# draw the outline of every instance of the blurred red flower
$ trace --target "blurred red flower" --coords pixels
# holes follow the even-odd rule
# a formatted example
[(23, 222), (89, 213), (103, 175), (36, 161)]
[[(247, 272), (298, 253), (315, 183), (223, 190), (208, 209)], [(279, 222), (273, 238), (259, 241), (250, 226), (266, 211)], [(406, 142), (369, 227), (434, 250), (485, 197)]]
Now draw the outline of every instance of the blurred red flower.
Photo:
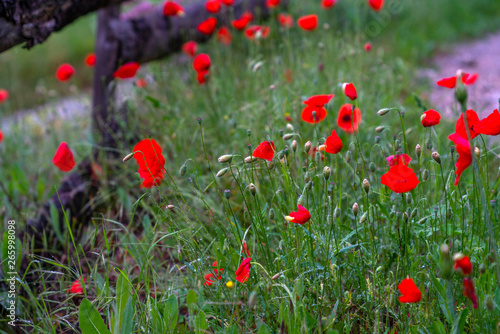
[(333, 7), (336, 3), (337, 0), (322, 0), (322, 1), (321, 5), (323, 9), (327, 9)]
[(424, 112), (421, 118), (421, 124), (425, 127), (429, 127), (434, 126), (439, 124), (441, 118), (440, 114), (436, 111), (432, 109), (431, 109)]
[(3, 142), (4, 138), (4, 135), (2, 131), (0, 129), (0, 142)]
[(294, 27), (293, 26), (293, 17), (290, 15), (285, 13), (281, 13), (277, 15), (277, 19), (281, 27), (288, 28)]
[[(307, 106), (303, 109), (301, 117), (303, 121), (314, 124), (323, 121), (327, 114), (326, 108), (325, 110), (324, 105), (328, 103), (334, 96), (333, 94), (329, 95), (315, 95), (302, 102)], [(313, 112), (316, 112), (316, 117), (313, 116)]]
[(199, 71), (201, 72), (197, 72), (197, 80), (199, 84), (200, 85), (201, 85), (207, 82), (209, 73), (209, 71)]
[(378, 12), (379, 11), (383, 8), (384, 2), (384, 0), (369, 0), (369, 4), (372, 9)]
[(465, 277), (463, 281), (463, 289), (464, 287), (463, 295), (471, 300), (473, 304), (473, 308), (476, 309), (478, 308), (478, 301), (477, 296), (475, 290), (473, 279), (469, 277)]
[[(467, 123), (468, 126), (470, 131), (471, 139), (473, 139), (479, 135), (474, 129), (474, 128), (478, 122), (479, 124), (479, 118), (475, 111), (471, 109), (466, 111)], [(465, 139), (468, 139), (464, 121), (463, 114), (461, 114), (459, 119), (457, 121), (455, 129), (455, 132), (461, 136)]]
[(459, 182), (461, 176), (464, 171), (471, 165), (472, 161), (472, 156), (470, 148), (470, 144), (468, 140), (457, 133), (453, 133), (447, 138), (453, 142), (454, 142), (456, 150), (459, 155), (458, 159), (455, 166), (457, 171), (455, 171), (456, 175), (455, 186), (457, 186)]
[(211, 62), (209, 55), (205, 54), (199, 54), (194, 58), (193, 63), (193, 67), (196, 72), (201, 72), (210, 70)]
[(274, 8), (278, 6), (279, 6), (280, 2), (280, 0), (266, 0), (266, 6), (269, 8)]
[(75, 166), (75, 163), (73, 154), (66, 143), (62, 142), (59, 146), (53, 158), (53, 164), (57, 167), (62, 171), (64, 172), (68, 172), (72, 170)]
[[(486, 135), (495, 136), (500, 134), (500, 114), (497, 108), (488, 116), (482, 120), (473, 125), (473, 129), (475, 133), (478, 133)], [(0, 100), (1, 102), (1, 97)]]
[(220, 280), (222, 278), (221, 275), (224, 271), (223, 267), (219, 269), (218, 266), (217, 261), (214, 261), (212, 265), (214, 273), (211, 273), (207, 274), (204, 276), (205, 280), (205, 284), (206, 286), (210, 286), (215, 282), (215, 278), (216, 279)]
[(342, 88), (345, 95), (351, 99), (353, 101), (357, 99), (357, 92), (355, 86), (351, 83), (344, 83)]
[(302, 205), (298, 204), (298, 211), (296, 212), (291, 212), (287, 217), (286, 215), (285, 219), (290, 222), (302, 225), (309, 221), (311, 217), (311, 215), (308, 210), (304, 207)]
[(67, 64), (63, 64), (59, 66), (56, 72), (56, 78), (60, 81), (66, 81), (70, 79), (74, 74), (75, 72), (74, 68), (71, 65)]
[(275, 151), (275, 146), (273, 142), (271, 141), (263, 141), (256, 147), (252, 154), (253, 157), (263, 159), (269, 161), (273, 159)]
[(139, 88), (146, 88), (147, 86), (147, 82), (145, 78), (140, 78), (135, 81), (135, 85)]
[(238, 30), (244, 30), (251, 21), (253, 21), (254, 17), (253, 13), (248, 11), (246, 12), (244, 12), (239, 19), (233, 20), (232, 23), (233, 27)]
[(407, 278), (402, 280), (402, 282), (398, 285), (398, 289), (401, 293), (403, 295), (399, 297), (399, 301), (402, 303), (416, 303), (420, 301), (422, 297), (421, 291), (418, 288), (415, 284), (412, 278), (407, 277)]
[(461, 270), (461, 271), (464, 276), (472, 274), (473, 267), (469, 257), (461, 253), (458, 253), (453, 256), (454, 265), (453, 268), (456, 271)]
[(5, 89), (0, 89), (0, 103), (2, 103), (6, 101), (9, 97), (9, 92)]
[(333, 130), (331, 136), (329, 136), (326, 140), (325, 145), (321, 145), (319, 148), (320, 151), (323, 151), (328, 153), (335, 154), (339, 153), (342, 149), (343, 148), (343, 144), (341, 140), (337, 134), (335, 130)]
[(315, 30), (317, 28), (318, 22), (318, 18), (316, 14), (310, 14), (312, 15), (308, 15), (300, 17), (297, 21), (298, 25), (304, 30), (309, 31)]
[(381, 177), (381, 183), (387, 186), (393, 191), (397, 193), (405, 193), (415, 189), (419, 182), (417, 177), (413, 170), (405, 165), (401, 165), (397, 164), (389, 169), (390, 170)]
[(94, 53), (91, 53), (87, 55), (84, 62), (86, 66), (91, 67), (93, 67), (95, 65), (96, 61), (96, 57)]
[(164, 16), (183, 16), (185, 15), (183, 7), (174, 2), (170, 1), (167, 1), (164, 5), (163, 12)]
[(258, 39), (262, 38), (266, 38), (268, 37), (270, 32), (270, 28), (267, 26), (252, 25), (245, 30), (245, 36), (250, 40)]
[(347, 133), (352, 133), (358, 131), (359, 124), (361, 123), (361, 112), (359, 108), (355, 108), (354, 113), (353, 110), (354, 106), (350, 104), (343, 104), (340, 109), (338, 115), (337, 122), (338, 126)]
[(249, 257), (244, 259), (237, 270), (235, 274), (236, 276), (236, 280), (240, 282), (240, 283), (244, 283), (249, 279), (251, 263), (250, 264), (251, 258)]
[(226, 45), (230, 45), (232, 42), (232, 36), (230, 30), (225, 25), (218, 30), (216, 37), (217, 36), (218, 43), (219, 42)]
[(134, 157), (139, 166), (138, 173), (143, 181), (140, 187), (149, 188), (155, 185), (159, 185), (164, 177), (164, 169), (165, 159), (162, 154), (162, 150), (158, 143), (153, 139), (143, 139), (134, 148)]
[(183, 53), (189, 56), (194, 57), (197, 51), (198, 45), (196, 42), (192, 41), (188, 41), (182, 45), (182, 49)]
[(227, 6), (231, 6), (233, 5), (235, 0), (221, 0), (221, 2), (225, 4)]
[(214, 14), (219, 12), (221, 7), (221, 5), (220, 0), (209, 0), (205, 3), (205, 7), (207, 11)]
[(128, 62), (119, 67), (114, 73), (113, 75), (115, 78), (122, 79), (126, 79), (133, 78), (136, 74), (139, 68), (140, 68), (140, 64), (136, 62)]
[(368, 44), (367, 42), (364, 46), (365, 51), (367, 52), (371, 51), (372, 47), (372, 44), (368, 42)]
[(386, 158), (387, 163), (388, 161), (389, 167), (392, 167), (398, 165), (408, 165), (411, 161), (412, 160), (410, 156), (406, 154), (399, 154), (395, 155), (392, 155)]
[[(80, 279), (76, 279), (68, 290), (69, 295), (70, 294), (83, 294), (83, 288)], [(86, 280), (84, 276), (83, 279), (83, 280), (85, 284)]]
[(209, 18), (199, 24), (197, 29), (202, 33), (208, 35), (209, 35), (213, 34), (216, 28), (217, 24), (217, 19), (212, 17)]
[(444, 78), (438, 81), (436, 85), (452, 89), (456, 87), (457, 79), (461, 76), (462, 83), (467, 86), (467, 85), (471, 85), (475, 83), (478, 78), (478, 74), (476, 73), (472, 74), (466, 73), (459, 73), (457, 76)]

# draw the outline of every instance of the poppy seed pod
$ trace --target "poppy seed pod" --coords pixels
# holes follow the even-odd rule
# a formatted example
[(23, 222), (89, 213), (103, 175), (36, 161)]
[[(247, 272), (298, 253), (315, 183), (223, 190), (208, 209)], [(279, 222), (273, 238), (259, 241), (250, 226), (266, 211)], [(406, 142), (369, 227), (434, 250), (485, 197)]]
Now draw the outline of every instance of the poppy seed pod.
[(179, 170), (179, 172), (180, 176), (184, 176), (186, 174), (187, 170), (187, 166), (185, 164), (181, 166)]
[(359, 207), (358, 203), (354, 203), (353, 208), (352, 206), (352, 211), (355, 217), (357, 217), (359, 211)]
[(254, 196), (255, 198), (256, 192), (256, 188), (254, 184), (252, 183), (250, 183), (248, 187), (249, 187), (249, 190), (253, 197)]
[(231, 193), (230, 190), (226, 189), (225, 191), (224, 189), (224, 195), (226, 199), (229, 199), (231, 197)]
[(480, 158), (481, 152), (479, 148), (477, 147), (474, 148), (474, 153), (479, 160)]
[(375, 131), (379, 133), (383, 131), (384, 131), (385, 127), (386, 126), (377, 126), (375, 129)]
[(292, 148), (293, 152), (296, 152), (298, 144), (296, 140), (293, 140), (292, 143)]
[(415, 150), (417, 157), (420, 158), (422, 151), (422, 149), (420, 145), (418, 144), (417, 143)]
[(232, 161), (233, 157), (233, 155), (223, 155), (219, 157), (218, 160), (219, 163), (230, 163)]
[(294, 136), (294, 134), (292, 133), (287, 134), (283, 135), (283, 140), (288, 140), (293, 138)]
[(382, 108), (384, 109), (380, 109), (377, 113), (378, 116), (383, 116), (390, 112), (392, 110), (389, 108)]
[(134, 155), (134, 153), (130, 153), (123, 158), (123, 162), (125, 162), (131, 159)]
[(221, 177), (225, 175), (229, 169), (229, 167), (225, 167), (227, 168), (224, 168), (218, 171), (216, 175), (216, 176), (220, 178)]
[(366, 179), (364, 179), (362, 185), (363, 188), (366, 193), (368, 194), (370, 189), (370, 184), (368, 180)]
[(434, 161), (435, 161), (439, 164), (441, 164), (441, 160), (440, 156), (438, 152), (433, 152), (431, 155)]
[(325, 166), (323, 170), (323, 174), (326, 181), (327, 180), (329, 179), (331, 174), (331, 170), (329, 166)]
[(304, 146), (304, 149), (307, 154), (310, 150), (312, 146), (312, 143), (309, 141), (307, 141)]

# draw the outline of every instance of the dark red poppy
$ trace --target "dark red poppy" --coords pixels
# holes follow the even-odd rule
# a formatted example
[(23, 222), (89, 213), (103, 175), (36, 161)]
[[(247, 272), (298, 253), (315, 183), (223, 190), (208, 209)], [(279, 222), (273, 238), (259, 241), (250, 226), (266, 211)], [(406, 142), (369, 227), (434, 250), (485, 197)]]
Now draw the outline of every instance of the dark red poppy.
[(378, 12), (379, 11), (383, 8), (384, 2), (384, 0), (369, 0), (369, 4), (370, 6), (373, 10)]
[(205, 54), (198, 54), (193, 61), (193, 67), (196, 72), (201, 72), (210, 70), (211, 62), (209, 55)]
[(318, 22), (318, 16), (315, 14), (310, 14), (312, 15), (308, 15), (300, 17), (297, 21), (298, 25), (304, 30), (309, 31), (315, 30), (317, 28)]
[(408, 166), (411, 161), (412, 160), (410, 156), (406, 154), (399, 154), (395, 155), (392, 155), (386, 158), (387, 163), (388, 161), (389, 167), (392, 167), (398, 165), (404, 165)]
[(233, 20), (232, 23), (233, 27), (238, 30), (244, 30), (251, 21), (253, 21), (254, 17), (253, 13), (248, 11), (246, 12), (244, 12), (239, 19)]
[(458, 253), (453, 256), (454, 265), (453, 268), (456, 271), (461, 270), (461, 271), (464, 276), (473, 274), (472, 273), (473, 267), (469, 257), (461, 253)]
[(222, 26), (218, 31), (216, 36), (218, 41), (223, 44), (228, 45), (230, 45), (232, 42), (232, 36), (230, 31), (228, 27)]
[(253, 157), (263, 159), (269, 161), (273, 159), (275, 151), (275, 146), (273, 142), (271, 141), (263, 141), (256, 147), (252, 154)]
[(164, 169), (165, 159), (162, 154), (162, 150), (158, 143), (153, 139), (143, 139), (134, 148), (134, 156), (139, 166), (138, 173), (143, 181), (141, 187), (150, 188), (155, 185), (159, 185), (164, 177)]
[(266, 6), (269, 8), (274, 8), (280, 5), (280, 1), (282, 0), (266, 0)]
[(359, 108), (355, 108), (354, 113), (353, 110), (354, 106), (350, 104), (343, 104), (340, 109), (338, 115), (337, 122), (338, 126), (347, 133), (352, 133), (358, 131), (359, 124), (361, 123), (361, 112)]
[(140, 88), (146, 88), (147, 86), (147, 82), (145, 78), (140, 78), (135, 81), (135, 85)]
[(193, 57), (195, 56), (197, 51), (198, 45), (196, 42), (192, 41), (188, 41), (182, 45), (182, 49), (183, 53), (191, 57)]
[[(69, 295), (70, 294), (83, 294), (83, 289), (82, 284), (80, 279), (76, 279), (68, 290)], [(85, 277), (83, 277), (83, 281), (84, 283), (86, 282)]]
[(293, 26), (293, 18), (291, 15), (283, 13), (281, 13), (277, 15), (277, 19), (281, 27), (288, 28), (294, 27)]
[(66, 81), (70, 79), (74, 74), (75, 72), (74, 68), (71, 65), (67, 64), (63, 64), (59, 66), (56, 72), (56, 78), (60, 81)]
[(296, 212), (291, 212), (287, 217), (286, 215), (285, 219), (290, 222), (302, 225), (309, 221), (311, 217), (311, 215), (308, 210), (304, 207), (302, 205), (298, 204), (298, 211)]
[(244, 259), (237, 270), (235, 274), (236, 276), (236, 280), (240, 282), (240, 283), (244, 283), (249, 279), (251, 263), (250, 264), (251, 258), (249, 257)]
[(357, 99), (357, 92), (355, 86), (351, 83), (344, 83), (343, 86), (343, 90), (344, 94), (348, 97), (353, 101)]
[(96, 61), (96, 57), (94, 53), (91, 53), (87, 55), (84, 62), (86, 66), (91, 67), (93, 67), (95, 65)]
[[(479, 133), (475, 131), (475, 127), (479, 122), (479, 118), (475, 111), (471, 109), (466, 111), (467, 123), (470, 131), (471, 139), (473, 139), (479, 135)], [(461, 136), (466, 139), (468, 139), (468, 138), (462, 113), (456, 124), (455, 131), (455, 132)]]
[(477, 296), (475, 290), (473, 279), (470, 277), (465, 277), (463, 281), (463, 289), (464, 287), (463, 295), (471, 300), (473, 305), (473, 308), (476, 309), (478, 308), (478, 301)]
[(235, 0), (221, 0), (222, 3), (227, 6), (231, 6), (233, 5)]
[(495, 136), (500, 134), (500, 114), (497, 108), (487, 117), (473, 125), (473, 132), (488, 135)]
[(421, 118), (421, 124), (425, 127), (429, 127), (434, 126), (439, 124), (441, 118), (440, 114), (436, 111), (432, 109), (431, 109), (424, 112)]
[(219, 12), (221, 7), (221, 3), (220, 0), (209, 0), (205, 3), (205, 7), (207, 11), (214, 14)]
[(139, 68), (140, 68), (140, 64), (137, 62), (128, 62), (119, 67), (114, 73), (113, 75), (115, 78), (122, 79), (126, 79), (133, 78), (136, 74)]
[(393, 191), (397, 193), (405, 193), (415, 189), (419, 182), (418, 178), (412, 169), (403, 164), (401, 165), (397, 164), (389, 169), (390, 170), (381, 177), (381, 183), (389, 187)]
[(472, 156), (470, 148), (470, 144), (469, 141), (457, 133), (454, 133), (447, 138), (453, 142), (454, 142), (456, 150), (459, 155), (459, 157), (455, 165), (456, 169), (456, 175), (455, 186), (457, 186), (459, 182), (461, 176), (464, 171), (471, 165), (472, 161)]
[(339, 153), (342, 149), (343, 148), (343, 144), (341, 140), (337, 134), (335, 130), (333, 130), (331, 136), (329, 136), (326, 140), (325, 144), (320, 146), (318, 150), (326, 152), (328, 153), (335, 154)]
[(421, 301), (422, 296), (421, 292), (418, 288), (414, 282), (412, 278), (407, 277), (407, 278), (402, 280), (402, 282), (398, 285), (398, 289), (402, 295), (398, 298), (401, 303), (416, 303)]
[[(324, 105), (328, 103), (334, 96), (333, 94), (329, 95), (315, 95), (302, 102), (307, 106), (303, 109), (301, 117), (303, 121), (314, 124), (323, 121), (327, 114), (326, 108), (325, 110)], [(316, 117), (312, 114), (316, 111)]]
[(252, 25), (245, 30), (245, 36), (250, 40), (258, 39), (262, 38), (266, 38), (268, 37), (270, 32), (270, 28), (267, 26)]
[(368, 44), (367, 42), (364, 46), (364, 50), (367, 52), (371, 51), (372, 47), (372, 44), (368, 42)]
[(0, 89), (0, 103), (2, 103), (6, 101), (9, 97), (9, 92), (5, 89)]
[(323, 9), (328, 9), (334, 6), (335, 5), (337, 0), (322, 0), (322, 1), (321, 5)]
[(198, 31), (199, 31), (204, 34), (209, 35), (213, 34), (216, 28), (217, 24), (217, 19), (215, 18), (211, 17), (206, 20), (202, 22), (198, 25)]
[(53, 164), (57, 167), (62, 171), (64, 172), (68, 172), (72, 170), (75, 166), (75, 163), (73, 154), (66, 143), (62, 142), (59, 146), (53, 158)]
[(476, 82), (478, 78), (478, 74), (476, 73), (471, 74), (467, 73), (459, 73), (457, 76), (444, 78), (438, 81), (436, 85), (452, 89), (456, 87), (457, 80), (460, 76), (461, 77), (462, 83), (467, 86), (467, 85), (471, 85), (475, 83)]
[(174, 2), (170, 1), (167, 1), (164, 5), (163, 12), (164, 16), (183, 16), (185, 15), (183, 7)]

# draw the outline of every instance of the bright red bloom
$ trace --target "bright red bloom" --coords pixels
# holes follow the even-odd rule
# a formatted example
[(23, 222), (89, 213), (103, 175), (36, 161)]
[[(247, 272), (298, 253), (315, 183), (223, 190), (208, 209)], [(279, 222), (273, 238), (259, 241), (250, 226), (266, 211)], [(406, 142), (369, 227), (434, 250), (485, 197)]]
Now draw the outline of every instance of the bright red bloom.
[(133, 78), (136, 74), (140, 66), (141, 65), (137, 62), (128, 62), (119, 67), (114, 73), (113, 75), (115, 78), (122, 79), (126, 79)]
[[(470, 131), (471, 139), (473, 139), (479, 135), (479, 133), (475, 131), (475, 126), (480, 122), (478, 116), (474, 110), (471, 109), (466, 111), (467, 123)], [(466, 133), (465, 123), (463, 118), (463, 114), (462, 113), (456, 124), (455, 131), (455, 132), (461, 136), (465, 139), (468, 139), (467, 132)]]
[(174, 2), (170, 1), (167, 1), (164, 5), (163, 12), (164, 16), (184, 16), (184, 11), (183, 7)]
[(456, 271), (461, 270), (464, 276), (472, 274), (473, 266), (471, 262), (469, 257), (461, 253), (458, 253), (453, 256), (454, 264), (453, 269)]
[(291, 15), (283, 13), (281, 13), (277, 15), (277, 19), (281, 27), (288, 28), (294, 27), (293, 26), (293, 18)]
[(2, 131), (0, 131), (0, 142), (3, 142), (4, 138), (4, 135)]
[[(83, 294), (83, 288), (80, 279), (76, 279), (68, 290), (68, 293), (71, 294)], [(84, 284), (86, 282), (85, 277), (83, 277)]]
[(94, 53), (91, 53), (87, 55), (84, 62), (86, 66), (91, 67), (93, 67), (95, 65), (96, 61), (96, 57)]
[[(301, 116), (303, 121), (314, 124), (322, 121), (326, 117), (327, 113), (326, 108), (325, 110), (324, 105), (328, 103), (334, 96), (333, 94), (329, 95), (316, 95), (311, 97), (303, 102), (307, 107), (304, 108)], [(313, 112), (316, 112), (316, 117), (313, 116)]]
[(463, 286), (464, 288), (463, 295), (471, 300), (473, 304), (473, 308), (476, 309), (478, 308), (478, 301), (477, 296), (475, 290), (473, 279), (469, 277), (465, 277), (463, 281)]
[(232, 36), (230, 31), (228, 27), (222, 26), (218, 31), (216, 36), (218, 41), (226, 45), (230, 45), (232, 42)]
[(470, 148), (470, 144), (469, 141), (457, 133), (454, 133), (447, 138), (454, 142), (456, 150), (459, 155), (459, 157), (455, 165), (456, 169), (456, 175), (455, 186), (457, 186), (459, 182), (462, 173), (471, 165), (472, 161), (472, 156)]
[(221, 7), (221, 5), (220, 0), (209, 0), (205, 3), (205, 7), (207, 11), (214, 14), (219, 12)]
[(300, 17), (297, 21), (298, 25), (304, 30), (309, 31), (315, 30), (317, 28), (318, 22), (318, 18), (316, 14), (310, 14), (312, 15), (308, 15)]
[(319, 148), (320, 151), (322, 151), (333, 154), (337, 154), (338, 153), (342, 150), (343, 144), (341, 140), (337, 134), (335, 130), (333, 130), (331, 136), (329, 136), (326, 140), (325, 145), (321, 145)]
[(431, 109), (424, 112), (422, 117), (421, 118), (421, 124), (425, 127), (429, 127), (434, 126), (439, 124), (441, 117), (441, 115), (436, 111), (432, 109)]
[(206, 20), (200, 23), (197, 28), (198, 30), (199, 31), (204, 34), (209, 35), (213, 34), (216, 28), (217, 24), (217, 19), (212, 17), (211, 17)]
[(233, 5), (235, 0), (221, 0), (221, 2), (225, 4), (227, 6), (231, 6)]
[(369, 4), (370, 6), (373, 10), (378, 12), (379, 11), (383, 8), (384, 2), (384, 0), (369, 0)]
[(271, 141), (264, 141), (259, 144), (255, 149), (252, 154), (253, 157), (262, 159), (270, 161), (273, 159), (275, 151), (275, 146), (273, 142)]
[(209, 273), (204, 276), (205, 282), (205, 286), (210, 286), (214, 284), (215, 282), (215, 275), (213, 273)]
[(3, 103), (4, 102), (9, 98), (9, 94), (7, 90), (5, 89), (0, 89), (0, 103)]
[(210, 70), (211, 62), (209, 55), (205, 54), (198, 54), (193, 61), (193, 67), (196, 72), (201, 72)]
[(352, 133), (358, 131), (359, 124), (361, 123), (361, 112), (359, 108), (355, 108), (354, 112), (353, 114), (353, 110), (354, 106), (350, 104), (343, 104), (340, 109), (338, 115), (337, 122), (338, 126), (347, 133)]
[(411, 161), (412, 160), (410, 156), (406, 154), (400, 154), (396, 155), (392, 155), (386, 158), (387, 163), (388, 161), (389, 167), (392, 167), (398, 165), (404, 165), (408, 166)]
[(456, 84), (457, 78), (455, 75), (454, 77), (444, 78), (438, 81), (436, 85), (452, 89), (455, 88)]
[(343, 86), (343, 90), (344, 94), (348, 97), (353, 101), (357, 99), (357, 92), (355, 86), (351, 83), (344, 83)]
[(250, 265), (251, 258), (249, 257), (244, 259), (237, 270), (235, 274), (236, 276), (236, 280), (240, 282), (240, 283), (244, 283), (249, 279), (250, 271), (251, 263)]
[(196, 42), (192, 41), (188, 41), (182, 45), (182, 49), (183, 53), (189, 56), (194, 57), (197, 51), (198, 45)]
[(476, 133), (487, 135), (495, 136), (500, 134), (500, 114), (498, 110), (499, 109), (495, 109), (489, 116), (473, 125), (473, 131)]
[(368, 44), (367, 42), (364, 46), (365, 51), (367, 52), (371, 51), (372, 47), (372, 44), (368, 42)]
[(321, 5), (323, 9), (327, 9), (333, 7), (336, 3), (337, 0), (322, 0), (322, 1)]
[(269, 8), (274, 8), (278, 6), (279, 6), (280, 2), (280, 0), (266, 0), (266, 6)]
[(417, 177), (413, 170), (405, 165), (401, 165), (397, 164), (389, 169), (390, 170), (381, 177), (381, 183), (389, 187), (393, 191), (397, 193), (405, 193), (415, 189), (419, 182)]
[(209, 71), (199, 71), (201, 72), (197, 72), (197, 78), (199, 85), (201, 85), (207, 82), (209, 74)]
[(240, 18), (232, 21), (232, 24), (235, 29), (240, 30), (244, 30), (251, 21), (253, 21), (254, 17), (253, 13), (246, 11), (248, 12), (244, 12)]
[[(459, 73), (459, 75), (452, 77), (443, 78), (437, 82), (437, 85), (440, 86), (452, 89), (456, 87), (457, 80), (460, 75)], [(462, 73), (461, 76), (462, 83), (467, 86), (467, 85), (471, 85), (475, 83), (478, 77), (477, 73), (472, 74), (466, 73)]]
[(135, 85), (140, 88), (144, 88), (147, 87), (147, 82), (145, 78), (140, 78), (135, 81)]
[(134, 156), (139, 166), (138, 173), (143, 181), (141, 187), (150, 188), (155, 185), (159, 185), (164, 177), (164, 169), (165, 159), (162, 154), (162, 150), (158, 143), (153, 139), (143, 139), (134, 148)]
[(403, 280), (398, 286), (398, 290), (400, 291), (403, 296), (399, 296), (399, 301), (402, 303), (415, 303), (420, 302), (422, 296), (421, 292), (415, 284), (413, 280), (414, 279), (407, 277), (409, 278), (403, 279)]
[(215, 282), (215, 278), (216, 279), (220, 280), (222, 278), (221, 275), (224, 271), (223, 267), (219, 269), (218, 266), (217, 261), (214, 261), (212, 265), (214, 273), (211, 273), (207, 274), (204, 276), (205, 280), (205, 284), (206, 286), (210, 286)]
[(250, 40), (258, 39), (263, 38), (267, 38), (269, 35), (270, 31), (270, 27), (266, 26), (252, 25), (245, 30), (245, 36)]
[(68, 147), (67, 143), (63, 142), (62, 142), (58, 148), (53, 158), (53, 164), (57, 167), (62, 171), (64, 172), (68, 172), (74, 168), (75, 167), (75, 163), (72, 151)]
[(302, 225), (309, 221), (311, 217), (311, 215), (308, 210), (301, 205), (299, 203), (298, 207), (298, 211), (296, 212), (292, 212), (287, 216), (284, 218), (288, 221)]
[(60, 65), (56, 72), (56, 78), (60, 81), (66, 81), (68, 80), (74, 75), (75, 71), (73, 67), (71, 65), (67, 64), (64, 64)]

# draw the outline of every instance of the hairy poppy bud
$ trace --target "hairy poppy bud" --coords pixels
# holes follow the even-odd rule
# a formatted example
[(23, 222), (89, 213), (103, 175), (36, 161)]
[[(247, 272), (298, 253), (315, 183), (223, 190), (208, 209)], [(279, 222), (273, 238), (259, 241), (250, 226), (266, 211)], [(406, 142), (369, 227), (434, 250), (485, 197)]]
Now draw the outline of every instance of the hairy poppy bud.
[(479, 271), (481, 275), (485, 273), (487, 269), (486, 265), (483, 263), (482, 262), (479, 266)]
[(340, 217), (340, 213), (341, 213), (339, 208), (337, 208), (339, 207), (335, 208), (334, 212), (334, 216), (335, 218), (339, 218)]
[(359, 207), (357, 203), (354, 203), (353, 208), (352, 206), (352, 211), (355, 217), (357, 216), (359, 211)]
[(227, 168), (224, 168), (218, 171), (219, 172), (215, 175), (220, 178), (221, 177), (225, 175), (229, 169), (229, 167), (225, 167)]
[(250, 183), (248, 187), (249, 187), (249, 190), (253, 197), (254, 196), (256, 195), (256, 188), (254, 184), (252, 183)]
[(366, 193), (368, 194), (370, 189), (370, 184), (368, 180), (366, 179), (364, 179), (362, 185), (363, 188)]
[(416, 207), (411, 213), (411, 218), (415, 218), (416, 217), (418, 213), (418, 209)]
[(358, 183), (356, 182), (357, 181), (353, 182), (352, 186), (355, 192), (356, 190), (357, 192), (358, 187)]
[(452, 155), (455, 151), (455, 147), (453, 144), (450, 148), (450, 152)]
[(197, 121), (201, 126), (202, 122), (202, 119), (203, 118), (199, 117), (198, 116)]
[(346, 162), (349, 163), (350, 163), (351, 159), (351, 151), (347, 151), (345, 157)]
[(171, 205), (167, 205), (166, 208), (166, 209), (171, 211), (174, 212), (175, 206), (170, 204)]
[(230, 163), (232, 161), (233, 157), (233, 155), (223, 155), (219, 157), (218, 160), (219, 163)]
[(230, 190), (226, 189), (225, 191), (224, 189), (224, 195), (226, 199), (229, 199), (231, 197), (231, 193)]
[(184, 176), (185, 175), (187, 170), (187, 166), (184, 164), (180, 167), (179, 172), (180, 176)]
[(325, 180), (328, 180), (331, 174), (331, 170), (330, 167), (326, 166), (325, 166), (323, 170), (323, 173)]
[(311, 180), (311, 177), (310, 172), (306, 172), (305, 176), (304, 177), (304, 182), (307, 183)]
[(272, 207), (269, 211), (269, 216), (268, 214), (269, 220), (274, 220), (275, 218), (275, 211)]
[(380, 109), (377, 113), (378, 116), (383, 116), (390, 112), (392, 110), (389, 108), (382, 108), (384, 109)]
[(462, 105), (466, 103), (468, 98), (468, 94), (467, 90), (465, 86), (462, 82), (462, 80), (457, 80), (457, 84), (455, 88), (455, 96), (457, 101)]
[(284, 133), (283, 129), (279, 129), (278, 133), (280, 137), (283, 137)]
[(131, 159), (134, 155), (134, 153), (130, 153), (123, 158), (123, 162), (125, 162)]
[(248, 306), (251, 308), (255, 307), (257, 300), (257, 292), (255, 291), (253, 291), (250, 295), (248, 299)]
[(477, 147), (474, 148), (474, 153), (479, 160), (480, 158), (481, 152), (479, 148)]
[(427, 180), (429, 176), (429, 170), (425, 169), (423, 172), (423, 173), (422, 177), (423, 181), (427, 181)]
[(244, 159), (245, 163), (251, 163), (257, 160), (259, 158), (256, 158), (252, 156), (249, 156)]
[(293, 152), (296, 152), (298, 144), (296, 140), (293, 140), (292, 143), (292, 148)]
[(368, 212), (367, 212), (363, 213), (363, 214), (360, 219), (360, 223), (364, 223), (367, 219), (368, 215)]
[(294, 137), (294, 134), (292, 133), (288, 134), (283, 135), (283, 140), (288, 140)]
[(494, 303), (493, 299), (491, 295), (486, 295), (485, 298), (485, 305), (488, 310), (493, 311), (495, 306)]
[(305, 204), (306, 196), (301, 195), (298, 199), (298, 204), (302, 205), (303, 206)]
[(406, 195), (406, 200), (407, 204), (411, 204), (412, 202), (412, 197), (411, 193), (408, 192)]
[(247, 129), (247, 136), (250, 137), (252, 133), (252, 130), (251, 129)]
[(287, 130), (292, 131), (294, 131), (294, 128), (292, 124), (288, 123), (286, 126)]
[(320, 164), (319, 163), (321, 159), (321, 155), (319, 151), (318, 150), (315, 154), (315, 160), (316, 164)]
[(273, 277), (272, 275), (272, 280), (274, 280), (278, 279), (281, 275), (281, 273), (279, 273), (275, 274)]
[(312, 146), (312, 143), (309, 141), (307, 141), (304, 146), (304, 149), (307, 154), (310, 150)]
[(409, 216), (407, 212), (404, 212), (403, 217), (405, 222), (408, 222), (409, 218)]
[(273, 161), (269, 161), (267, 165), (269, 170), (272, 170), (275, 166), (275, 162)]
[(377, 126), (375, 129), (375, 131), (379, 133), (383, 131), (384, 131), (385, 127), (386, 126)]
[(420, 145), (418, 144), (417, 143), (415, 150), (417, 157), (420, 158), (422, 151), (422, 149)]
[(380, 136), (376, 136), (375, 138), (375, 142), (376, 144), (380, 143)]
[(376, 168), (376, 165), (372, 162), (370, 162), (369, 167), (369, 169), (372, 173), (375, 172)]
[(431, 155), (434, 161), (435, 161), (439, 164), (441, 164), (441, 160), (440, 156), (438, 152), (433, 152)]

